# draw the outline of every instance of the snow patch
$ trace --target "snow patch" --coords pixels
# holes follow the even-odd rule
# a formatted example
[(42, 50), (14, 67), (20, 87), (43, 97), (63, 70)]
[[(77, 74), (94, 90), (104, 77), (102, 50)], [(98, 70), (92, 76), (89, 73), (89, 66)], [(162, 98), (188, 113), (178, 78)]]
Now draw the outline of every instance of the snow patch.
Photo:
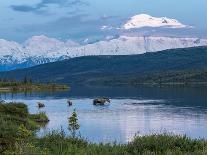
[[(151, 36), (147, 37), (137, 37), (121, 36), (117, 38), (114, 38), (110, 36), (107, 37), (106, 40), (88, 44), (81, 45), (75, 42), (69, 40), (65, 42), (53, 38), (49, 38), (45, 36), (34, 36), (26, 41), (25, 43), (21, 44), (11, 41), (7, 41), (0, 38), (0, 64), (5, 66), (13, 64), (14, 65), (25, 63), (32, 62), (32, 65), (36, 65), (45, 63), (52, 62), (75, 57), (97, 55), (123, 55), (142, 54), (148, 52), (155, 52), (164, 50), (169, 49), (181, 48), (201, 46), (207, 46), (207, 39), (193, 38), (184, 38), (162, 37), (155, 37)], [(86, 44), (89, 40), (85, 40)]]
[(149, 15), (145, 14), (139, 14), (134, 16), (128, 21), (123, 25), (123, 29), (129, 30), (130, 29), (140, 28), (147, 27), (160, 27), (177, 28), (192, 28), (191, 26), (185, 25), (181, 23), (177, 20), (175, 19), (171, 19), (166, 17), (162, 17), (158, 18), (159, 17), (153, 17)]

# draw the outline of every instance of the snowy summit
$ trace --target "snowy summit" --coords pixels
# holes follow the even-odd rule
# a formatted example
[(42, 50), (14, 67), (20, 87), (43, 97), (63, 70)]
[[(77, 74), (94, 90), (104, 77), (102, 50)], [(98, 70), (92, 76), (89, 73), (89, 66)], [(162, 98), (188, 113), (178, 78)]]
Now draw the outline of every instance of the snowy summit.
[(151, 15), (143, 14), (138, 14), (140, 15), (136, 15), (130, 18), (130, 20), (126, 22), (123, 26), (123, 28), (128, 30), (131, 29), (137, 28), (150, 27), (160, 27), (177, 28), (186, 28), (191, 27), (186, 25), (185, 25), (181, 23), (177, 20), (176, 19), (172, 19), (165, 17), (160, 17), (160, 18), (149, 16)]
[(63, 60), (65, 59), (84, 56), (99, 55), (123, 55), (142, 54), (148, 52), (155, 52), (164, 50), (169, 49), (181, 48), (201, 46), (207, 46), (207, 39), (191, 38), (177, 38), (169, 37), (137, 36), (133, 37), (129, 36), (121, 36), (117, 38), (111, 38), (110, 35), (108, 40), (101, 41), (90, 44), (86, 44), (82, 45), (70, 40), (64, 42), (60, 40), (41, 35), (42, 36), (34, 36), (21, 44), (13, 41), (8, 41), (0, 38), (0, 70), (15, 69), (19, 67), (23, 67), (23, 68), (46, 63)]

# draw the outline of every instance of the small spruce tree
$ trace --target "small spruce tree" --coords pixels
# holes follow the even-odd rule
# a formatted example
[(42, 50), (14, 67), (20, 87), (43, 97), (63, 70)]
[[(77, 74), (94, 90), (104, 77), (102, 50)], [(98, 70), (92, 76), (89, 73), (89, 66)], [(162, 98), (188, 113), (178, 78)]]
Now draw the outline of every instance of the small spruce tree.
[(80, 126), (78, 123), (78, 120), (76, 111), (75, 108), (71, 116), (71, 117), (68, 118), (69, 126), (68, 128), (71, 133), (72, 137), (74, 138), (76, 135), (77, 130), (79, 130)]

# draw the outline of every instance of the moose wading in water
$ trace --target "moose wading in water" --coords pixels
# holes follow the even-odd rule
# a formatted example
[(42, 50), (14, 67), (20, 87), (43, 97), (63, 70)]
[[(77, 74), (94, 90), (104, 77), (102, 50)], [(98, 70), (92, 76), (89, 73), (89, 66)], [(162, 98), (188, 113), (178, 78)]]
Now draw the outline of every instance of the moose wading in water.
[(38, 104), (38, 108), (42, 108), (46, 106), (42, 103), (40, 102), (36, 103)]
[(68, 105), (68, 106), (72, 106), (73, 105), (72, 101), (68, 99), (67, 101)]
[(99, 99), (94, 99), (93, 101), (93, 105), (105, 105), (106, 103), (110, 103), (110, 99), (108, 98), (97, 98)]

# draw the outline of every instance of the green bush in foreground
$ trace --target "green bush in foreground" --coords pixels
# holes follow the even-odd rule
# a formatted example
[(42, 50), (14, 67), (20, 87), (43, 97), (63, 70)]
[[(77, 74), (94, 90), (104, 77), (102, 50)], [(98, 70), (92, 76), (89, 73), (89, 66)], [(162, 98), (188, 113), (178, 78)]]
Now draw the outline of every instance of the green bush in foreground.
[(126, 144), (98, 144), (90, 143), (82, 139), (75, 138), (71, 137), (67, 137), (57, 132), (53, 132), (39, 139), (38, 138), (34, 139), (26, 149), (27, 154), (31, 145), (36, 150), (44, 150), (38, 152), (39, 154), (56, 155), (143, 155), (172, 155), (189, 155), (193, 154), (198, 155), (206, 155), (207, 151), (207, 142), (203, 140), (193, 140), (188, 138), (184, 136), (162, 135), (155, 135), (140, 137), (136, 137), (134, 141), (130, 143)]
[[(3, 104), (5, 103), (0, 103), (0, 154), (4, 152), (9, 150), (14, 151), (19, 144), (24, 145), (20, 142), (26, 142), (35, 137), (35, 131), (41, 126), (37, 123), (39, 122), (33, 118), (39, 117), (39, 115), (42, 116), (42, 114), (30, 115), (28, 111), (28, 109), (26, 105), (22, 103), (11, 103)], [(46, 115), (43, 117), (46, 117), (45, 119), (49, 119), (47, 117)]]
[(44, 112), (38, 115), (29, 115), (27, 108), (24, 104), (0, 104), (0, 154), (7, 155), (195, 155), (207, 155), (207, 141), (202, 139), (192, 139), (185, 136), (172, 135), (168, 134), (153, 135), (143, 136), (136, 136), (133, 141), (126, 144), (104, 144), (100, 143), (100, 144), (91, 143), (86, 140), (77, 137), (72, 135), (67, 137), (63, 131), (60, 132), (54, 131), (40, 138), (36, 137), (34, 133), (39, 126), (35, 120), (42, 118), (47, 118)]

